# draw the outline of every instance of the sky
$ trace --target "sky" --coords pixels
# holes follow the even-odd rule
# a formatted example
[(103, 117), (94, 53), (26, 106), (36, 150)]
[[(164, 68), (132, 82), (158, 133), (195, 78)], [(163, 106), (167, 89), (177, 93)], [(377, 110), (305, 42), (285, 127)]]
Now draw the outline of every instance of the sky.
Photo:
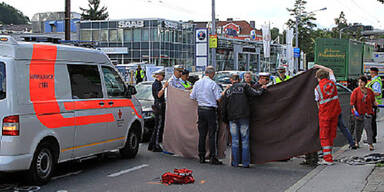
[[(208, 21), (212, 19), (211, 8), (211, 1), (207, 0), (101, 0), (101, 4), (108, 8), (110, 19), (150, 18), (161, 18), (179, 21), (180, 20), (186, 21), (190, 20), (199, 21)], [(343, 10), (349, 23), (361, 23), (365, 25), (371, 25), (377, 29), (384, 29), (384, 5), (375, 0), (307, 0), (306, 11), (314, 11), (317, 19), (315, 22), (319, 28), (330, 28), (335, 26), (334, 19), (338, 17)], [(216, 6), (216, 18), (223, 20), (230, 18), (237, 20), (256, 21), (256, 28), (261, 28), (261, 25), (270, 23), (271, 27), (276, 27), (280, 29), (287, 29), (285, 23), (290, 17), (289, 13), (286, 8), (292, 8), (294, 4), (295, 0), (269, 0), (265, 1), (255, 0), (215, 0)], [(64, 11), (65, 0), (1, 0), (4, 2), (13, 6), (21, 11), (30, 18), (36, 13), (42, 12), (59, 11)], [(79, 7), (87, 8), (88, 4), (88, 0), (72, 0), (71, 5), (71, 11), (77, 12), (81, 13)], [(324, 11), (316, 11), (324, 7), (328, 9)]]

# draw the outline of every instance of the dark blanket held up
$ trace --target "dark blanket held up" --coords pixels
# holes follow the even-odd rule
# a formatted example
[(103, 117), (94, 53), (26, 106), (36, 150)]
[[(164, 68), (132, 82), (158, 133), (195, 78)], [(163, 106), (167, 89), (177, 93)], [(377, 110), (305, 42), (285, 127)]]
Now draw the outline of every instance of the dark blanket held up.
[[(264, 95), (251, 99), (251, 106), (250, 129), (250, 141), (251, 159), (252, 163), (262, 163), (271, 161), (280, 160), (320, 150), (320, 146), (318, 126), (318, 110), (314, 98), (314, 89), (317, 84), (315, 77), (316, 70), (308, 70), (308, 71), (285, 82), (268, 87), (268, 91)], [(197, 106), (196, 102), (189, 99), (189, 93), (172, 88), (168, 88), (167, 108), (163, 143), (166, 150), (185, 157), (197, 157), (198, 134), (197, 127)], [(219, 133), (218, 150), (219, 156), (223, 157), (227, 138), (228, 130), (220, 126)]]
[(321, 149), (319, 138), (318, 121), (318, 111), (314, 97), (314, 90), (317, 83), (315, 76), (316, 70), (312, 69), (285, 82), (269, 87), (267, 93), (252, 100), (251, 105), (250, 132), (250, 139), (251, 161), (254, 163), (260, 163), (277, 160), (285, 159), (311, 152), (317, 151)]

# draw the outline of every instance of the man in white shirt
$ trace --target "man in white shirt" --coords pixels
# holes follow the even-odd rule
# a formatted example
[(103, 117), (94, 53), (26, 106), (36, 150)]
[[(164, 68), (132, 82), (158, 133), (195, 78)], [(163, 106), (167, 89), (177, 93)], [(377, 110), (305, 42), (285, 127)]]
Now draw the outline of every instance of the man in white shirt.
[(190, 95), (190, 98), (197, 101), (198, 105), (198, 120), (199, 142), (198, 149), (199, 153), (200, 163), (205, 163), (206, 149), (205, 145), (206, 141), (206, 137), (209, 132), (209, 139), (210, 163), (216, 165), (223, 164), (216, 158), (216, 143), (217, 121), (217, 102), (221, 96), (221, 90), (219, 86), (212, 80), (215, 75), (215, 70), (212, 66), (208, 66), (205, 71), (205, 76), (201, 79), (196, 82), (194, 86)]

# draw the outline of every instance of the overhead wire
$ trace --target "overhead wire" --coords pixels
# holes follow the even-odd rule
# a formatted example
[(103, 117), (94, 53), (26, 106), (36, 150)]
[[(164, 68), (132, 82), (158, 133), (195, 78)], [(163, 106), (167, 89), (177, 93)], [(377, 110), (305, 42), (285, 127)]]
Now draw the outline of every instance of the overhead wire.
[(351, 14), (352, 15), (353, 13), (357, 13), (359, 15), (358, 17), (364, 21), (365, 20), (370, 20), (370, 22), (375, 23), (378, 21), (374, 20), (373, 20), (360, 12), (361, 11), (357, 12), (356, 10), (352, 10), (350, 6), (349, 7), (348, 3), (343, 3), (339, 0), (336, 0), (338, 4), (339, 4), (342, 11), (346, 9), (344, 8), (347, 8)]
[(354, 5), (363, 12), (368, 15), (372, 18), (376, 20), (375, 21), (379, 24), (381, 24), (379, 19), (375, 16), (371, 15), (371, 13), (369, 11), (365, 10), (365, 8), (364, 7), (357, 4), (355, 0), (351, 0)]

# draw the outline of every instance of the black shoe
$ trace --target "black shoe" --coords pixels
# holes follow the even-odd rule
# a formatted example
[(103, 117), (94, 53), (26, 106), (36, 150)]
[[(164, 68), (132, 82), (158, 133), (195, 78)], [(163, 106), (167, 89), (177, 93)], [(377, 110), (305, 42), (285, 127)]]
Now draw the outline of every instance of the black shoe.
[(154, 148), (153, 145), (149, 144), (148, 147), (148, 151), (153, 151)]
[(368, 143), (368, 141), (367, 140), (363, 140), (363, 143)]
[(213, 157), (210, 159), (210, 163), (214, 165), (220, 165), (223, 163), (216, 158), (217, 157)]
[(356, 150), (357, 148), (358, 147), (354, 145), (350, 145), (349, 148), (353, 150)]
[(153, 150), (153, 152), (162, 152), (163, 151), (161, 147), (160, 146), (156, 146)]
[(205, 157), (203, 156), (200, 157), (200, 162), (201, 164), (206, 163)]

